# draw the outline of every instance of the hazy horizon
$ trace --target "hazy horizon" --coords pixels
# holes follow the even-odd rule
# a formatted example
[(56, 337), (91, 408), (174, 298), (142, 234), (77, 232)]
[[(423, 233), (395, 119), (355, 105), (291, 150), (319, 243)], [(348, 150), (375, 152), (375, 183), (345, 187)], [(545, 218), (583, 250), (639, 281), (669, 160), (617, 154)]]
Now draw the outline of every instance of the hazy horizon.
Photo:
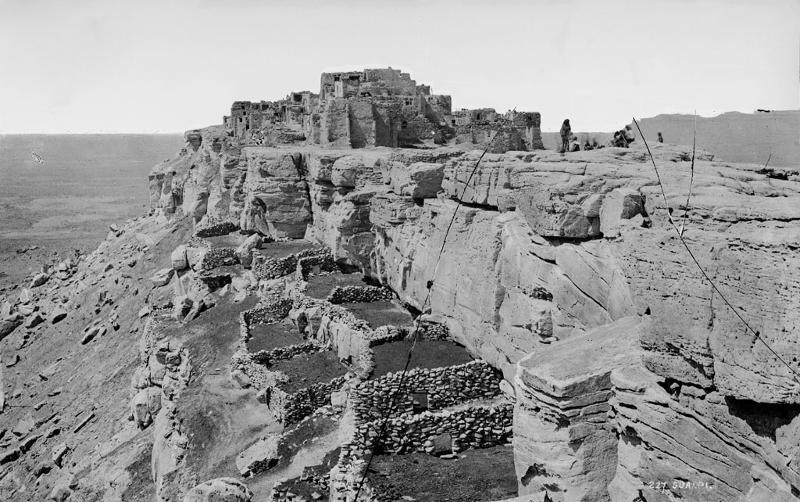
[[(182, 136), (191, 128), (182, 131), (144, 132), (101, 132), (97, 131), (79, 132), (6, 132), (0, 133), (0, 137), (15, 136), (91, 136), (93, 135), (104, 136)], [(645, 116), (635, 117), (639, 120), (657, 118), (661, 116), (681, 116), (690, 118), (695, 115), (691, 113), (660, 113), (650, 116)], [(755, 115), (757, 111), (747, 112), (742, 112), (735, 110), (730, 111), (723, 111), (718, 114), (705, 116), (697, 113), (697, 117), (703, 119), (711, 119), (732, 113), (740, 113), (746, 115)], [(612, 133), (619, 128), (604, 130), (582, 130), (575, 129), (576, 132), (590, 133), (594, 132), (603, 133)], [(795, 109), (771, 110), (765, 113), (785, 113), (800, 112), (800, 108)], [(558, 133), (558, 128), (548, 129), (542, 126), (542, 132), (554, 133)], [(216, 124), (208, 124), (199, 128), (217, 125), (221, 125), (221, 121)]]
[(360, 0), (242, 1), (227, 5), (215, 0), (185, 0), (163, 3), (147, 0), (134, 4), (95, 0), (62, 3), (55, 0), (0, 0), (0, 63), (6, 77), (0, 80), (0, 133), (37, 134), (82, 133), (175, 133), (219, 123), (234, 100), (277, 100), (298, 89), (318, 92), (320, 72), (391, 66), (409, 72), (418, 82), (430, 85), (435, 93), (452, 95), (454, 109), (487, 107), (541, 112), (543, 131), (556, 131), (567, 116), (577, 131), (611, 131), (637, 117), (679, 113), (709, 117), (734, 110), (749, 114), (759, 108), (793, 110), (800, 108), (800, 1), (782, 0), (758, 2), (711, 0), (590, 1), (448, 0), (433, 4), (410, 0), (398, 8), (395, 3)]

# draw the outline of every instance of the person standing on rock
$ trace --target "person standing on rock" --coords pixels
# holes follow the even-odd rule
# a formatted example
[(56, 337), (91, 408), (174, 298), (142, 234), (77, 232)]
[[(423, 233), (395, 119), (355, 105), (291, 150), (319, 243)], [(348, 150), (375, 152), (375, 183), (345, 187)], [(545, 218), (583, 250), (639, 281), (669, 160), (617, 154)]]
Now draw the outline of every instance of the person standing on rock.
[(561, 140), (562, 138), (562, 144), (560, 152), (563, 154), (569, 151), (570, 142), (572, 134), (570, 123), (569, 119), (565, 119), (560, 130)]
[(657, 140), (659, 143), (663, 143), (664, 142), (663, 137), (661, 132), (658, 132), (657, 135)]

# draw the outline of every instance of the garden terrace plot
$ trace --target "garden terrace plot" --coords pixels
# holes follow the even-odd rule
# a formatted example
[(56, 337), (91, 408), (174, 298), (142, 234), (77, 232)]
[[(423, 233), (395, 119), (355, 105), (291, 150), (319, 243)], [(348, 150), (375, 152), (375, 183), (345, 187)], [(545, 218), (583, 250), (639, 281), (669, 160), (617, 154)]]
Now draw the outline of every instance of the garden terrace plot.
[(324, 274), (312, 274), (308, 277), (306, 290), (304, 292), (307, 296), (317, 299), (326, 299), (333, 291), (337, 287), (364, 287), (368, 285), (362, 274), (358, 273), (345, 274), (338, 271)]
[(252, 268), (257, 277), (261, 279), (272, 279), (289, 275), (299, 271), (304, 277), (312, 272), (317, 273), (323, 270), (335, 270), (335, 263), (329, 249), (317, 246), (307, 241), (281, 241), (262, 244), (262, 248), (253, 250), (253, 259)]
[(285, 321), (253, 324), (249, 328), (249, 337), (245, 344), (249, 353), (255, 353), (259, 351), (270, 351), (278, 348), (301, 344), (307, 341), (300, 334), (295, 326), (289, 322)]
[(254, 250), (254, 257), (259, 256), (265, 259), (276, 259), (285, 257), (318, 247), (309, 241), (303, 240), (291, 240), (289, 241), (279, 241), (263, 243), (259, 249)]
[(377, 501), (394, 501), (409, 497), (413, 500), (427, 500), (461, 502), (468, 501), (475, 502), (501, 500), (517, 496), (517, 485), (512, 448), (503, 445), (482, 449), (468, 450), (451, 458), (443, 458), (420, 453), (414, 453), (406, 455), (377, 455), (374, 460), (367, 480), (373, 488)]
[[(418, 339), (409, 364), (409, 369), (418, 368), (435, 368), (459, 365), (471, 361), (472, 357), (464, 347), (454, 342), (446, 340), (432, 340)], [(412, 344), (412, 340), (406, 339), (381, 344), (372, 347), (375, 363), (372, 375), (373, 379), (383, 376), (388, 373), (402, 371), (405, 366), (407, 356)]]
[(278, 383), (276, 387), (289, 394), (294, 393), (316, 384), (326, 383), (335, 378), (345, 375), (347, 370), (340, 362), (333, 351), (326, 350), (318, 352), (300, 354), (290, 359), (279, 360), (272, 363), (270, 369), (285, 374), (289, 379), (285, 382)]
[(317, 409), (331, 403), (331, 394), (341, 389), (345, 382), (347, 370), (339, 361), (335, 353), (329, 350), (295, 353), (291, 358), (270, 361), (269, 372), (277, 377), (276, 382), (259, 393), (259, 400), (267, 405), (274, 416), (286, 425), (292, 424), (311, 414)]
[(387, 325), (401, 327), (413, 325), (413, 319), (410, 313), (398, 302), (394, 300), (380, 300), (382, 301), (341, 303), (340, 305), (353, 313), (355, 317), (366, 321), (372, 329)]
[[(423, 478), (434, 484), (441, 484), (443, 479), (432, 475), (442, 464), (434, 459), (423, 459), (415, 454), (453, 459), (460, 453), (459, 460), (469, 459), (479, 463), (488, 461), (481, 453), (469, 453), (470, 450), (488, 449), (509, 444), (512, 438), (513, 404), (503, 399), (493, 401), (490, 405), (478, 404), (446, 410), (416, 414), (407, 413), (384, 420), (380, 419), (365, 422), (357, 417), (355, 432), (350, 442), (342, 446), (342, 453), (330, 476), (331, 500), (345, 500), (352, 496), (357, 487), (357, 481), (365, 472), (367, 458), (374, 452), (378, 456), (386, 455), (387, 462), (383, 465), (410, 462), (403, 468), (410, 469), (421, 462), (424, 468), (418, 471), (403, 472), (399, 469), (388, 473), (383, 479), (374, 479), (375, 483), (388, 489), (396, 482), (402, 482), (410, 476), (418, 477), (421, 487)], [(476, 469), (475, 464), (464, 462), (464, 471), (455, 470), (447, 474), (457, 477)], [(488, 471), (486, 477), (476, 477), (488, 483), (498, 477), (498, 473), (491, 470), (491, 466), (484, 466)], [(455, 500), (491, 500), (495, 497), (486, 498), (467, 494)], [(508, 476), (514, 480), (513, 458), (507, 459)], [(438, 497), (421, 497), (420, 500), (442, 500)], [(377, 500), (397, 500), (390, 497)], [(508, 455), (513, 456), (512, 450), (508, 448)], [(480, 473), (479, 468), (474, 474)]]
[(218, 236), (203, 237), (203, 239), (212, 249), (227, 248), (238, 248), (249, 236), (236, 232)]

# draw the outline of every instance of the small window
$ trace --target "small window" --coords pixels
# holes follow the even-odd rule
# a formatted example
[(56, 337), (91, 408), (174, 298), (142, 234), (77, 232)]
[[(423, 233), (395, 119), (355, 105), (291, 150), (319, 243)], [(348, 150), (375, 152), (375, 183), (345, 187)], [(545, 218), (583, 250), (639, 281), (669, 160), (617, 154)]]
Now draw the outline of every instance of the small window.
[(412, 402), (414, 413), (421, 413), (428, 410), (428, 397), (427, 393), (421, 392), (412, 392), (410, 395)]

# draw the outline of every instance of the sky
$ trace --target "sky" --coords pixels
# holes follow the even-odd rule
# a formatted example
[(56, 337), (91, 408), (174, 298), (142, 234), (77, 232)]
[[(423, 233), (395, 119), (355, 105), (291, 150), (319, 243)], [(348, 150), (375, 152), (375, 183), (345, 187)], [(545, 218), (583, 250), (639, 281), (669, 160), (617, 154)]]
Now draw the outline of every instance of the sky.
[(451, 94), (454, 109), (492, 107), (498, 110), (540, 111), (543, 131), (557, 131), (563, 119), (569, 117), (574, 131), (610, 131), (630, 122), (631, 116), (646, 117), (662, 113), (695, 113), (708, 117), (728, 111), (800, 108), (800, 0), (578, 0), (404, 1), (358, 0), (248, 0), (118, 1), (108, 0), (0, 0), (0, 133), (177, 132), (219, 123), (234, 100), (276, 100), (295, 90), (319, 91), (319, 73), (391, 66), (410, 72), (417, 82), (431, 85), (435, 93)]

